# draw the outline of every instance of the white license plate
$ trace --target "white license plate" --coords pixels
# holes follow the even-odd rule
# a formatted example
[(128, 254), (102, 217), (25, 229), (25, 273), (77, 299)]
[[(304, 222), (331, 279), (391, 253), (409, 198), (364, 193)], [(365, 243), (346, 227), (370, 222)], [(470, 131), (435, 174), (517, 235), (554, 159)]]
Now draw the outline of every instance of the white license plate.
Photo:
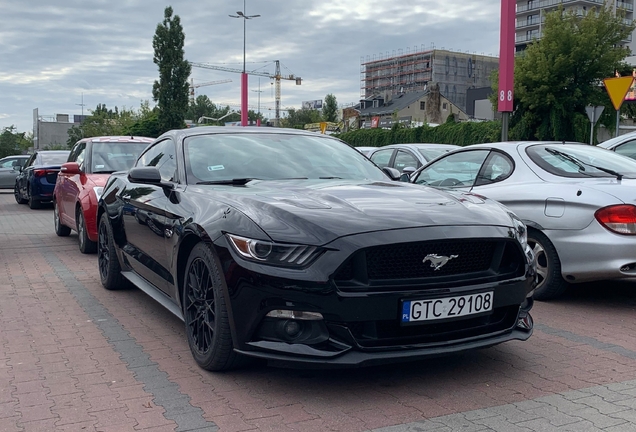
[(485, 292), (483, 293), (460, 296), (435, 299), (404, 301), (402, 306), (402, 314), (401, 323), (407, 323), (445, 319), (459, 317), (487, 312), (493, 309), (494, 292)]

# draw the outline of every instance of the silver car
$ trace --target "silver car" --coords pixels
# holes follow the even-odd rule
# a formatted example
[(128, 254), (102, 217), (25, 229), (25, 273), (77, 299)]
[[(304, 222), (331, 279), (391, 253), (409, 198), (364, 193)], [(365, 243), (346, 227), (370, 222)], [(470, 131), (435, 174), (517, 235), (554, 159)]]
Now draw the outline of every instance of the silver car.
[(376, 148), (366, 155), (381, 168), (388, 167), (394, 168), (401, 172), (411, 173), (427, 163), (443, 154), (462, 147), (456, 145), (448, 144), (420, 143), (408, 143), (404, 144), (394, 144)]
[(25, 163), (29, 159), (30, 155), (15, 155), (13, 156), (8, 156), (0, 159), (0, 189), (13, 189), (15, 185), (16, 176), (20, 173), (20, 169)]
[(598, 146), (615, 152), (631, 158), (636, 160), (636, 132), (631, 132), (608, 140), (598, 144)]
[(547, 142), (509, 142), (474, 145), (446, 154), (417, 171), (410, 177), (410, 181), (417, 184), (468, 191), (497, 200), (518, 215), (528, 225), (528, 241), (535, 253), (539, 277), (535, 298), (541, 300), (553, 299), (563, 293), (568, 284), (597, 280), (627, 278), (636, 276), (636, 174), (636, 161), (598, 147), (583, 144)]

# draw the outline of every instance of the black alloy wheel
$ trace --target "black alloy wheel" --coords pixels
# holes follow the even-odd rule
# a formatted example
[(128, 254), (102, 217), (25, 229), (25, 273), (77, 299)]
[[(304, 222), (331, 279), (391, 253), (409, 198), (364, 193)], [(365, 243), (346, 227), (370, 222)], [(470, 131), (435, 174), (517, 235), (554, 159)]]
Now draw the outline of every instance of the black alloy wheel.
[(78, 208), (77, 212), (76, 221), (78, 233), (79, 243), (79, 247), (80, 251), (84, 254), (91, 254), (96, 252), (97, 248), (97, 243), (91, 240), (88, 236), (85, 218), (81, 209)]
[(548, 300), (556, 298), (560, 296), (566, 291), (568, 284), (563, 278), (561, 274), (561, 263), (555, 248), (546, 235), (539, 231), (531, 228), (528, 232), (528, 244), (533, 250), (537, 267), (538, 281), (533, 298), (537, 300)]
[(60, 220), (59, 209), (55, 199), (53, 202), (54, 212), (53, 210), (54, 220), (54, 228), (57, 235), (63, 237), (67, 236), (71, 233), (71, 228), (62, 224)]
[(14, 189), (14, 197), (17, 203), (20, 204), (24, 204), (28, 201), (23, 198), (22, 197), (20, 193), (18, 183), (16, 182)]
[(98, 266), (101, 282), (104, 287), (109, 290), (117, 290), (127, 287), (128, 283), (122, 276), (120, 264), (117, 258), (112, 230), (107, 214), (103, 213), (100, 219), (98, 229), (98, 240), (97, 244), (98, 260)]
[(184, 316), (188, 342), (193, 356), (198, 365), (204, 369), (212, 371), (219, 371), (232, 369), (237, 367), (243, 362), (243, 358), (233, 351), (233, 345), (223, 290), (223, 285), (221, 267), (217, 257), (208, 245), (204, 243), (199, 243), (193, 248), (187, 263), (184, 278), (183, 296)]

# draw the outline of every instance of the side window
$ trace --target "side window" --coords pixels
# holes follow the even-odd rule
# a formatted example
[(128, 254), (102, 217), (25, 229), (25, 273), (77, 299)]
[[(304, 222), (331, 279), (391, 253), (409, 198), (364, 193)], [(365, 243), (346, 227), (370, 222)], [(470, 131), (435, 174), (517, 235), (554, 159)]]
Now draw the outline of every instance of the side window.
[(387, 149), (385, 150), (380, 150), (373, 153), (370, 159), (377, 165), (381, 168), (387, 167), (389, 164), (392, 155), (394, 151), (393, 149)]
[(506, 156), (501, 153), (493, 151), (488, 158), (482, 168), (476, 180), (475, 186), (490, 184), (501, 181), (509, 177), (512, 173), (514, 169), (514, 163)]
[(490, 151), (486, 149), (478, 150), (465, 151), (454, 153), (440, 159), (423, 169), (416, 178), (414, 182), (418, 184), (441, 187), (472, 187), (476, 180), (479, 172)]
[(632, 140), (625, 143), (617, 147), (615, 150), (616, 153), (629, 157), (633, 159), (636, 159), (636, 140)]
[(0, 168), (12, 168), (16, 160), (14, 159), (8, 159), (0, 164)]
[(82, 142), (77, 144), (76, 145), (73, 149), (69, 155), (68, 162), (76, 162), (79, 164), (78, 165), (82, 166), (85, 156), (86, 143)]
[(175, 146), (172, 140), (168, 139), (156, 144), (145, 152), (140, 158), (135, 166), (154, 166), (159, 169), (163, 181), (171, 181), (176, 182), (178, 178), (177, 174), (177, 170)]
[(416, 158), (413, 155), (406, 151), (398, 150), (397, 154), (395, 158), (394, 165), (395, 168), (401, 171), (405, 168), (408, 167), (418, 168), (420, 164)]
[(33, 165), (37, 155), (37, 153), (34, 153), (27, 161), (24, 166), (27, 167), (31, 166)]

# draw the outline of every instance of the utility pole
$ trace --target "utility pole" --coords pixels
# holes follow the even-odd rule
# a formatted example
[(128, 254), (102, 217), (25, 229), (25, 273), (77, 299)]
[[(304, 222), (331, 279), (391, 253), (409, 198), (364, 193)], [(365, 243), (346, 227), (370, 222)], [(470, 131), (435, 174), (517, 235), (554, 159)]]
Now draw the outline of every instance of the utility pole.
[(81, 94), (81, 103), (79, 104), (74, 104), (80, 106), (81, 106), (82, 117), (82, 121), (83, 121), (84, 111), (84, 107), (85, 105), (83, 101), (83, 91)]

